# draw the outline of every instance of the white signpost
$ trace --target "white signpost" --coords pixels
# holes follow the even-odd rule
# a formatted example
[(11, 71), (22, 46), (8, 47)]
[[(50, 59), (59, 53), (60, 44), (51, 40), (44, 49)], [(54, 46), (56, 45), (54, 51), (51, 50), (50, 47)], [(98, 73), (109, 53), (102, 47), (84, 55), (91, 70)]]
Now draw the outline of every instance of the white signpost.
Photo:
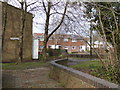
[(38, 53), (39, 43), (38, 39), (33, 39), (33, 44), (32, 57), (34, 59), (38, 59)]

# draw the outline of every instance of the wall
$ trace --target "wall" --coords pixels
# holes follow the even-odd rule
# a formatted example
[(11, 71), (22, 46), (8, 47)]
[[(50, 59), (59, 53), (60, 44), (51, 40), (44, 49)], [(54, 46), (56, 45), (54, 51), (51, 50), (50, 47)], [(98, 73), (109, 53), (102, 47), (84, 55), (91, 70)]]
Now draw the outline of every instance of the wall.
[(118, 88), (118, 90), (119, 90), (119, 86), (117, 85), (104, 80), (93, 76), (86, 73), (84, 73), (82, 72), (68, 67), (58, 64), (60, 61), (65, 61), (68, 59), (61, 59), (59, 60), (52, 61), (50, 62), (51, 64), (51, 68), (50, 77), (63, 84), (65, 86), (63, 87), (70, 88)]
[(57, 81), (62, 83), (62, 85), (66, 88), (95, 88), (95, 87), (85, 82), (84, 82), (81, 80), (75, 77), (69, 73), (65, 72), (65, 71), (60, 69), (56, 67), (55, 68), (53, 67), (52, 71), (53, 71), (55, 72), (51, 72), (50, 77)]
[[(2, 13), (0, 13), (0, 62), (2, 59)], [(2, 12), (2, 3), (0, 1), (0, 12)]]
[[(20, 19), (21, 15), (21, 10), (5, 3), (2, 3), (3, 7), (2, 5), (3, 10), (2, 8), (3, 12), (2, 13), (3, 24), (1, 25), (3, 25), (3, 29), (1, 29), (5, 32), (4, 33), (3, 34), (4, 39), (3, 40), (3, 45), (2, 49), (3, 47), (2, 58), (3, 62), (13, 62), (17, 61), (19, 52), (19, 40), (10, 40), (11, 37), (19, 37), (20, 35), (20, 30), (21, 26), (20, 28), (21, 24), (20, 26), (21, 18)], [(28, 13), (26, 13), (26, 16), (25, 29), (23, 33), (24, 38), (23, 39), (23, 59), (24, 61), (29, 60), (33, 59), (32, 58), (32, 14)], [(4, 30), (4, 25), (6, 29), (5, 30), (5, 31)], [(6, 25), (5, 23), (6, 20)]]
[[(47, 44), (47, 48), (48, 47), (52, 45), (51, 49), (52, 48), (54, 48), (54, 45), (58, 45), (61, 46), (61, 49), (65, 49), (65, 46), (68, 46), (68, 50), (67, 51), (71, 53), (72, 52), (80, 52), (80, 47), (81, 45), (83, 49), (82, 52), (84, 50), (85, 52), (86, 45), (84, 41), (80, 39), (75, 39), (78, 41), (76, 42), (72, 42), (72, 38), (71, 35), (66, 35), (68, 34), (62, 35), (58, 34), (57, 36), (53, 35), (51, 38), (51, 40), (50, 38)], [(45, 34), (41, 33), (35, 33), (33, 37), (36, 38), (39, 36), (43, 36)], [(43, 46), (43, 41), (39, 41), (39, 46)], [(68, 40), (66, 43), (64, 40), (64, 38), (67, 38)], [(72, 46), (76, 46), (76, 48), (74, 49), (72, 49)]]
[(38, 59), (38, 57), (39, 59), (38, 54), (39, 43), (38, 39), (33, 39), (33, 43), (32, 56), (33, 59)]
[[(0, 63), (2, 60), (2, 13), (0, 13)], [(0, 90), (2, 90), (2, 65), (0, 65)], [(2, 3), (0, 1), (0, 12), (2, 12)]]
[[(61, 48), (64, 49), (65, 49), (65, 46), (68, 46), (68, 50), (66, 51), (71, 52), (80, 52), (80, 47), (81, 45), (85, 45), (85, 43), (84, 42), (79, 40), (78, 38), (77, 41), (78, 42), (72, 42), (72, 39), (68, 39), (68, 42), (64, 42), (64, 39), (60, 39), (62, 40), (58, 40), (57, 45), (61, 45)], [(55, 45), (54, 41), (53, 43), (54, 40), (49, 40), (48, 42), (48, 46), (51, 45)], [(72, 46), (76, 46), (76, 48), (74, 49), (72, 49)]]
[[(62, 41), (61, 43), (63, 50), (65, 46), (69, 46), (68, 51), (69, 52), (80, 52), (80, 47), (81, 45), (85, 45), (84, 41), (80, 41), (80, 39), (77, 39), (77, 42), (72, 42), (72, 38), (71, 40), (70, 38), (68, 42), (64, 42)], [(72, 49), (72, 46), (76, 46), (76, 48), (74, 49)]]

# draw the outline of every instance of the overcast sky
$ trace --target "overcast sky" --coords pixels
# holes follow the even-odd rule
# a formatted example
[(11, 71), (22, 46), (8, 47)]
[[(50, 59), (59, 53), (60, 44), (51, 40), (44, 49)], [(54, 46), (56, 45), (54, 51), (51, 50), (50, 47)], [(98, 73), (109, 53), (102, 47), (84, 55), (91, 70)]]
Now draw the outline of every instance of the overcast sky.
[[(45, 15), (42, 10), (38, 12), (36, 10), (35, 12), (33, 11), (30, 12), (34, 14), (33, 17), (34, 15), (33, 22), (33, 33), (44, 33), (44, 27), (45, 19)], [(77, 9), (75, 13), (82, 13), (81, 14), (81, 18), (74, 22), (75, 25), (76, 23), (76, 27), (74, 26), (70, 29), (77, 29), (79, 33), (83, 33), (84, 29), (87, 30), (89, 30), (90, 27), (88, 22), (87, 22), (83, 20), (82, 19), (81, 21), (83, 12), (79, 10), (78, 12)], [(20, 4), (16, 1), (18, 0), (9, 0), (9, 2), (8, 3), (16, 7), (20, 8)], [(27, 0), (28, 5), (29, 4), (36, 1), (37, 0)], [(60, 9), (59, 7), (59, 12), (63, 12), (63, 11), (64, 7), (63, 9), (64, 5), (62, 8), (62, 4)], [(59, 16), (57, 16), (56, 19), (54, 18), (55, 21), (56, 20), (61, 17)], [(31, 6), (31, 8), (29, 6), (28, 11), (32, 8), (33, 7), (35, 6)], [(54, 22), (52, 20), (54, 19), (51, 19), (50, 23)], [(50, 29), (55, 27), (53, 27), (54, 26), (57, 24), (53, 25), (52, 28), (51, 26)], [(58, 0), (54, 0), (52, 1), (57, 2)], [(81, 7), (81, 10), (85, 8)], [(79, 20), (80, 23), (79, 24), (77, 23)], [(62, 1), (62, 2), (66, 0), (59, 0)], [(35, 5), (39, 4), (41, 3), (37, 3)], [(0, 1), (4, 1), (5, 0), (0, 0)], [(68, 8), (69, 10), (71, 9), (69, 8)], [(51, 12), (53, 12), (52, 9)], [(78, 14), (74, 14), (76, 15)]]
[[(43, 33), (44, 31), (44, 26), (45, 18), (45, 14), (44, 13), (39, 11), (40, 12), (31, 12), (34, 14), (33, 23), (33, 33)], [(20, 8), (20, 4), (16, 1), (18, 0), (0, 0), (1, 1), (9, 1), (9, 5), (10, 4), (16, 7)], [(78, 19), (80, 23), (80, 25), (82, 25), (81, 29), (82, 28), (88, 27), (85, 29), (87, 29), (91, 28), (89, 27), (89, 23), (84, 21), (81, 21)], [(28, 4), (29, 4), (36, 1), (37, 0), (26, 0)], [(56, 2), (59, 1), (64, 2), (67, 0), (53, 0), (52, 1)], [(120, 1), (120, 0), (104, 0), (105, 1), (112, 1), (110, 2), (115, 1)], [(86, 0), (69, 0), (72, 1), (86, 1)], [(60, 8), (59, 11), (63, 12), (62, 8), (61, 10)], [(102, 1), (103, 3), (103, 0), (98, 0), (96, 1)], [(29, 6), (28, 10), (29, 12), (30, 8)], [(81, 12), (83, 11), (77, 13), (81, 13), (82, 16), (82, 13)], [(91, 1), (92, 0), (88, 0), (87, 1)], [(35, 6), (30, 6), (32, 7), (33, 7)], [(49, 21), (52, 22), (52, 21), (53, 20)], [(73, 28), (76, 29), (78, 28)], [(37, 4), (39, 4), (38, 2)], [(79, 27), (78, 29), (80, 29)]]

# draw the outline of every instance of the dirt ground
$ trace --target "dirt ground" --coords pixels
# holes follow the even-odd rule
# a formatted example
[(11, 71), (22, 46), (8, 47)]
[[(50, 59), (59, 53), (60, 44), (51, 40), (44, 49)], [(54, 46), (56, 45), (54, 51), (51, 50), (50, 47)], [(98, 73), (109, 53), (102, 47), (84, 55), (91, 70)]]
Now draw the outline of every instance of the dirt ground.
[(39, 68), (32, 69), (20, 70), (2, 70), (2, 87), (5, 88), (63, 88), (61, 83), (59, 83), (55, 81), (54, 80), (49, 78), (49, 74), (50, 70), (49, 67), (41, 67)]

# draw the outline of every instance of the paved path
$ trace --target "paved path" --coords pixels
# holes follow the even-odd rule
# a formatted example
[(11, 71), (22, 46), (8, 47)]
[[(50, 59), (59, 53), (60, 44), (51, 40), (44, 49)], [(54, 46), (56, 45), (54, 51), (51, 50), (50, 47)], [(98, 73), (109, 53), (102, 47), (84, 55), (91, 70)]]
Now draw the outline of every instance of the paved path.
[(2, 79), (3, 88), (62, 88), (62, 84), (61, 84), (57, 82), (52, 79), (49, 78), (49, 73), (50, 69), (47, 67), (43, 67), (34, 69), (18, 70), (3, 70), (2, 73), (2, 77), (3, 81)]

